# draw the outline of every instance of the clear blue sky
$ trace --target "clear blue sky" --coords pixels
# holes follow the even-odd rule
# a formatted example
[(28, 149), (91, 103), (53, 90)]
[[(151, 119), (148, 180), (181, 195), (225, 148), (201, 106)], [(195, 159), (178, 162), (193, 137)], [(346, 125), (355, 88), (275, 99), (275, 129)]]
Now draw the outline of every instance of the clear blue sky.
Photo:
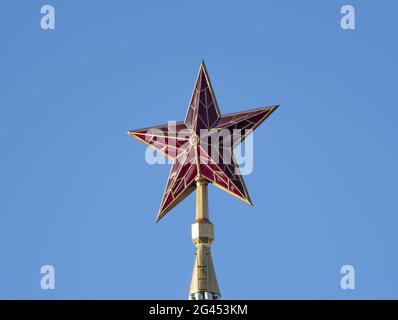
[[(159, 223), (154, 222), (169, 171), (168, 165), (149, 166), (144, 159), (145, 146), (125, 135), (127, 130), (183, 119), (201, 60), (205, 59), (222, 113), (228, 113), (273, 104), (282, 105), (255, 133), (254, 173), (244, 178), (255, 207), (250, 207), (213, 186), (209, 188), (211, 217), (217, 230), (213, 253), (219, 283), (224, 299), (313, 298), (398, 298), (397, 122), (398, 26), (396, 1), (280, 1), (55, 1), (7, 1), (0, 4), (0, 298), (121, 298), (126, 299), (145, 298), (186, 299), (195, 257), (190, 232), (194, 216), (194, 196), (190, 196)], [(340, 29), (340, 8), (345, 4), (354, 4), (357, 14), (355, 32)], [(40, 287), (40, 267), (47, 263), (56, 268), (56, 291), (43, 291)], [(54, 4), (56, 12), (56, 31), (43, 31), (40, 27), (40, 6)], [(356, 291), (340, 290), (340, 267), (347, 263), (356, 268)]]

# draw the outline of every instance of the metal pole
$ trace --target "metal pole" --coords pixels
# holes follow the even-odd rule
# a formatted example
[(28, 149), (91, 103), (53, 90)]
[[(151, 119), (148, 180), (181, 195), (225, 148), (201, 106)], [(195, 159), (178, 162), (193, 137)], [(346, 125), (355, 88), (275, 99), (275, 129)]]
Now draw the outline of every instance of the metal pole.
[(216, 277), (211, 255), (211, 245), (214, 239), (214, 225), (209, 221), (208, 204), (208, 194), (207, 190), (208, 184), (206, 180), (200, 177), (196, 181), (196, 220), (192, 227), (192, 240), (196, 248), (196, 255), (190, 290), (189, 293), (189, 299), (194, 300), (218, 300), (221, 296)]

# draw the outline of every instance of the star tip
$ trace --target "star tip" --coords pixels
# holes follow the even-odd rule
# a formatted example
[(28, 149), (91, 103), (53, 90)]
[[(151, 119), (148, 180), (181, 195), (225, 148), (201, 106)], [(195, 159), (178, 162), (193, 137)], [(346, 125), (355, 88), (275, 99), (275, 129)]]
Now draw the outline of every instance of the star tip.
[(163, 216), (161, 212), (159, 212), (156, 217), (155, 222), (156, 224), (162, 219), (164, 215)]
[(253, 206), (253, 202), (252, 201), (248, 196), (245, 200), (245, 201), (249, 206)]
[(137, 135), (135, 134), (139, 133), (133, 130), (129, 130), (127, 133), (128, 135), (134, 138), (137, 138)]
[(244, 201), (243, 202), (249, 205), (249, 206), (253, 206), (253, 204), (251, 200), (247, 198), (242, 198), (240, 199)]

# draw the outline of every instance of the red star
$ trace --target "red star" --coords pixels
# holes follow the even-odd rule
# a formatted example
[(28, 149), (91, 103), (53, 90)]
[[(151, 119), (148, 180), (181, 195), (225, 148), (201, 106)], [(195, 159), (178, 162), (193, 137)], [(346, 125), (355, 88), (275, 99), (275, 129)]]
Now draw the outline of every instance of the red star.
[[(157, 222), (169, 211), (195, 189), (195, 180), (201, 177), (249, 204), (252, 205), (250, 198), (232, 152), (233, 148), (241, 142), (270, 115), (278, 107), (277, 105), (221, 116), (204, 62), (202, 62), (187, 113), (185, 120), (177, 123), (136, 130), (128, 131), (129, 135), (143, 142), (173, 160), (173, 164), (170, 172), (157, 218)], [(238, 130), (243, 130), (241, 135)], [(215, 139), (219, 142), (214, 144)]]

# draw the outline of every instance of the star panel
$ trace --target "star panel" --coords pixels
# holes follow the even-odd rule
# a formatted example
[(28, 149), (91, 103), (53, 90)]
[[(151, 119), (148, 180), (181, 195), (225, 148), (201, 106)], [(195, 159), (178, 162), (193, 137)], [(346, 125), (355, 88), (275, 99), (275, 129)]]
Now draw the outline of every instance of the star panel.
[(199, 73), (193, 92), (191, 100), (185, 120), (186, 126), (199, 135), (201, 129), (209, 129), (217, 122), (220, 117), (220, 112), (215, 98), (207, 71), (204, 64), (202, 64)]
[[(255, 109), (248, 111), (229, 114), (222, 116), (217, 122), (214, 127), (215, 131), (228, 130), (231, 138), (233, 138), (233, 143), (232, 147), (236, 147), (239, 143), (243, 142), (246, 137), (253, 131), (275, 111), (279, 106), (275, 105), (273, 106), (269, 106), (262, 108)], [(233, 130), (242, 130), (240, 133)], [(243, 130), (251, 130), (247, 132)]]
[(237, 165), (230, 148), (226, 148), (210, 149), (214, 152), (210, 152), (201, 146), (200, 149), (200, 158), (201, 176), (208, 180), (216, 186), (228, 192), (243, 201), (251, 205), (252, 203), (243, 180), (238, 166)]
[(136, 130), (132, 130), (128, 132), (129, 135), (146, 144), (157, 151), (170, 158), (175, 159), (188, 149), (190, 147), (189, 138), (190, 131), (189, 130), (184, 122), (179, 122), (181, 123), (170, 124)]
[(198, 174), (196, 162), (188, 160), (193, 153), (188, 150), (173, 163), (166, 186), (159, 211), (157, 217), (156, 221), (159, 221), (163, 216), (192, 192), (195, 188), (195, 179)]

